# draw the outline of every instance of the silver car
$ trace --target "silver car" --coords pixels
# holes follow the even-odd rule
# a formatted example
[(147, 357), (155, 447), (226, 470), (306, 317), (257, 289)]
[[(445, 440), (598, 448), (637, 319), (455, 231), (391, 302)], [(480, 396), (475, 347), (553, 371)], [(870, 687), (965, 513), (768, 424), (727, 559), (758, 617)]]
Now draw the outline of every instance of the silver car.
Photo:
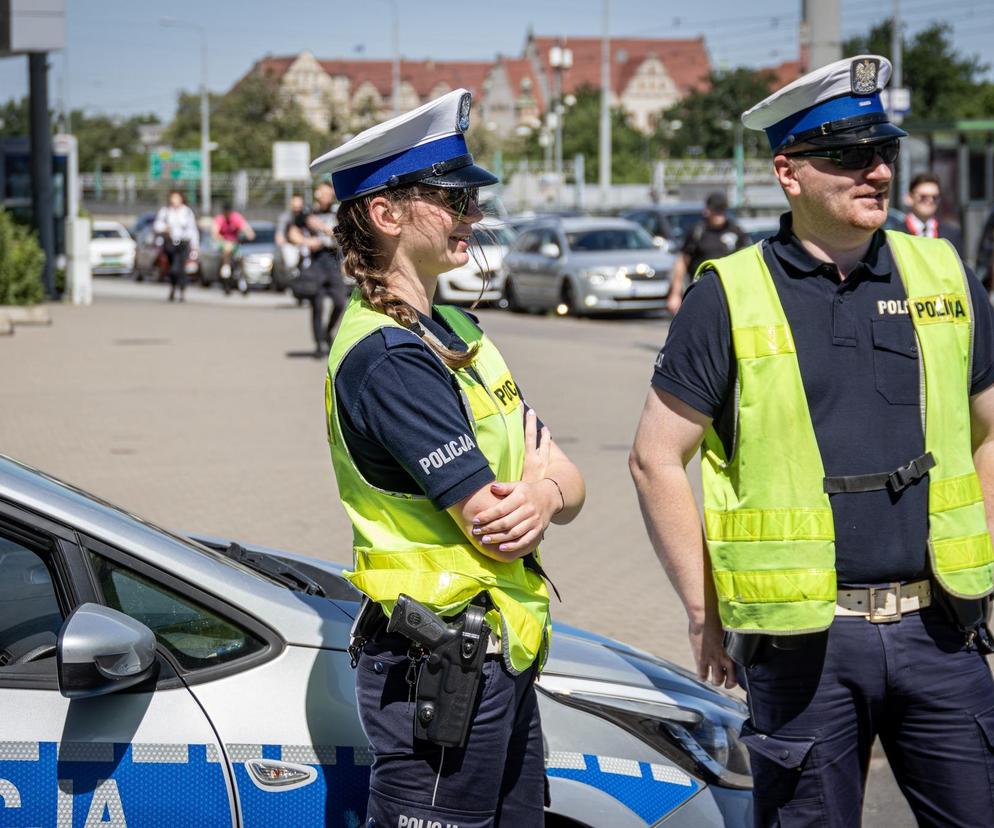
[(639, 225), (625, 219), (594, 217), (579, 217), (537, 221), (523, 229), (513, 248), (504, 259), (505, 295), (509, 308), (514, 311), (534, 311), (553, 310), (562, 315), (583, 315), (609, 311), (652, 310), (665, 307), (674, 259), (672, 254), (656, 245), (653, 240)]
[[(346, 649), (357, 597), (337, 564), (208, 536), (191, 539), (168, 532), (30, 468), (0, 456), (0, 794), (0, 825), (61, 827), (111, 825), (121, 828), (362, 826), (371, 756), (356, 714), (353, 674)], [(751, 776), (739, 731), (746, 714), (742, 705), (663, 660), (585, 631), (558, 625), (549, 661), (538, 684), (551, 798), (546, 824), (558, 828), (633, 828), (664, 823), (673, 828), (751, 825)]]

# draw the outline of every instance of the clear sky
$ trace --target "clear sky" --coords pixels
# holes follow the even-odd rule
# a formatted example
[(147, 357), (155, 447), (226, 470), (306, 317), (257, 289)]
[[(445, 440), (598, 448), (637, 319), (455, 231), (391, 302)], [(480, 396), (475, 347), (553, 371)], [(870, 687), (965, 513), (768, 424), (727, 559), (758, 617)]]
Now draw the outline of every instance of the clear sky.
[[(201, 78), (199, 36), (194, 31), (160, 26), (163, 13), (207, 28), (209, 87), (224, 92), (264, 54), (293, 54), (307, 49), (320, 58), (350, 57), (391, 58), (394, 1), (398, 10), (400, 53), (406, 58), (490, 60), (498, 53), (519, 55), (529, 26), (541, 35), (600, 36), (601, 0), (333, 0), (170, 0), (164, 4), (147, 0), (67, 0), (67, 50), (51, 55), (51, 104), (60, 109), (63, 100), (90, 113), (127, 114), (152, 111), (165, 120), (172, 116), (178, 90), (197, 90)], [(766, 66), (797, 57), (800, 0), (710, 0), (694, 3), (676, 0), (611, 0), (609, 31), (612, 36), (704, 37), (714, 66)], [(902, 14), (911, 33), (940, 18), (954, 25), (954, 46), (994, 65), (994, 0), (901, 0)], [(873, 23), (892, 14), (892, 0), (841, 0), (843, 37), (868, 31)], [(27, 58), (0, 58), (0, 102), (27, 92)]]

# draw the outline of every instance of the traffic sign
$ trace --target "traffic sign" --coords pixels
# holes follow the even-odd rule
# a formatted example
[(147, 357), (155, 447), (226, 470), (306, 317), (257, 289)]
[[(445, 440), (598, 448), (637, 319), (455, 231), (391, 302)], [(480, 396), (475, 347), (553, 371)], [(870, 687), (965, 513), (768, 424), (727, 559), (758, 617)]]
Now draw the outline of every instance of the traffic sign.
[(308, 142), (278, 141), (272, 144), (273, 160), (273, 180), (278, 181), (309, 181), (311, 176), (309, 168), (310, 158), (310, 148)]
[(891, 114), (897, 114), (904, 115), (909, 113), (911, 109), (911, 94), (909, 88), (899, 88), (888, 88), (881, 91), (881, 101), (886, 111)]
[(201, 156), (199, 151), (183, 151), (160, 150), (149, 153), (149, 178), (177, 181), (184, 181), (199, 180), (201, 176)]

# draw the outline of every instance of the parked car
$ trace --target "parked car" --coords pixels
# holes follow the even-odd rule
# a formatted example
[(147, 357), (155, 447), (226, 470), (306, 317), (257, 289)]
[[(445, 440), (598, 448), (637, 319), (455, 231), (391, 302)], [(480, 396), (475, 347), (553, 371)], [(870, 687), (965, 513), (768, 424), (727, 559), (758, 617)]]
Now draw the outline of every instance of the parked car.
[[(18, 824), (223, 828), (295, 828), (306, 825), (363, 825), (371, 755), (356, 713), (353, 673), (346, 648), (358, 597), (335, 563), (205, 535), (194, 539), (173, 534), (40, 472), (0, 456), (0, 710), (0, 794), (7, 809), (16, 803)], [(747, 714), (743, 704), (666, 661), (580, 629), (559, 625), (538, 687), (551, 799), (545, 824), (557, 828), (643, 828), (665, 822), (667, 828), (744, 828), (753, 824), (748, 754), (738, 734)]]
[[(686, 235), (703, 217), (704, 202), (668, 202), (630, 209), (622, 213), (622, 217), (636, 222), (654, 238), (662, 241), (674, 252), (680, 248)], [(735, 210), (730, 210), (726, 213), (729, 219), (735, 219)]]
[(776, 216), (757, 216), (743, 217), (736, 220), (736, 222), (743, 231), (748, 234), (754, 243), (759, 242), (778, 233), (780, 226), (780, 220), (778, 215)]
[[(168, 281), (168, 262), (163, 252), (163, 238), (155, 232), (152, 224), (148, 223), (141, 230), (136, 239), (136, 253), (133, 273), (136, 281)], [(191, 254), (185, 265), (187, 274), (190, 279), (195, 279), (200, 275), (199, 254)], [(201, 252), (203, 247), (204, 233), (200, 231)]]
[(157, 211), (151, 211), (140, 214), (136, 219), (130, 230), (132, 237), (137, 240), (142, 231), (147, 227), (152, 225), (157, 215)]
[(503, 273), (501, 267), (507, 251), (514, 240), (514, 234), (505, 225), (503, 221), (485, 218), (474, 226), (469, 250), (470, 260), (463, 266), (439, 275), (436, 291), (436, 301), (449, 304), (470, 304), (476, 301), (497, 302), (503, 297)]
[(660, 248), (640, 226), (624, 219), (591, 217), (539, 221), (524, 228), (504, 260), (506, 300), (511, 311), (555, 310), (559, 314), (583, 315), (607, 311), (660, 309), (666, 306), (674, 255)]
[(267, 289), (272, 285), (273, 279), (274, 259), (276, 254), (275, 231), (275, 223), (260, 221), (251, 223), (255, 236), (253, 240), (240, 242), (231, 262), (231, 276), (226, 280), (222, 280), (220, 275), (221, 261), (221, 249), (212, 242), (203, 247), (201, 253), (201, 280), (205, 287), (219, 281), (229, 290), (235, 286), (244, 293), (251, 289)]
[(136, 244), (126, 228), (119, 222), (96, 220), (93, 224), (89, 249), (91, 272), (96, 275), (127, 275), (133, 271), (135, 262)]

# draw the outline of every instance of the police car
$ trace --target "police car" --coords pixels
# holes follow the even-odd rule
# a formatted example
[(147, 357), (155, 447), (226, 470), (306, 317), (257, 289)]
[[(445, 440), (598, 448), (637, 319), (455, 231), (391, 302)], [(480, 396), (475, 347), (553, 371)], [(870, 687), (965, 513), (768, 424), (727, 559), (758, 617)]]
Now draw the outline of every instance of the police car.
[[(334, 563), (217, 538), (178, 536), (39, 472), (0, 455), (0, 826), (23, 828), (113, 828), (361, 826), (363, 821), (371, 757), (355, 711), (353, 674), (346, 648), (357, 596)], [(551, 801), (546, 825), (550, 826), (751, 826), (751, 784), (747, 754), (737, 735), (746, 714), (742, 705), (661, 659), (582, 630), (558, 625), (550, 658), (539, 683)]]

